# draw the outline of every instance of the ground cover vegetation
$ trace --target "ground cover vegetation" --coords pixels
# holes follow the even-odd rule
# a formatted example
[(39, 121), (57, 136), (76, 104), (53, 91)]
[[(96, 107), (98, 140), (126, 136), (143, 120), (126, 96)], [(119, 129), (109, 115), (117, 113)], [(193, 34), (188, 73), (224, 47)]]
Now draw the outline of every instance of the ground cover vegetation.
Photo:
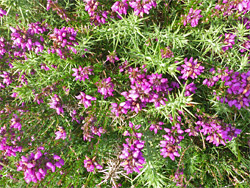
[(250, 33), (250, 0), (88, 0), (1, 0), (0, 5), (0, 164), (0, 187), (86, 187), (126, 187), (151, 187), (155, 188), (172, 187), (250, 187), (250, 71), (249, 67)]

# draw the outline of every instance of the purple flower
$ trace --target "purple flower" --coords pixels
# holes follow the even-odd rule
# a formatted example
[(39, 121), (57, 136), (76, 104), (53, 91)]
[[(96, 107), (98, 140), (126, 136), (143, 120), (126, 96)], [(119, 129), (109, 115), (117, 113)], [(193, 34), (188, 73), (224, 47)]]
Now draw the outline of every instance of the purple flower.
[(0, 17), (2, 17), (8, 13), (4, 10), (0, 8)]
[(126, 140), (126, 144), (123, 144), (123, 148), (122, 153), (119, 157), (124, 160), (123, 161), (120, 165), (124, 167), (124, 170), (126, 170), (127, 174), (135, 172), (140, 173), (140, 168), (143, 168), (143, 164), (147, 163), (146, 162), (141, 151), (144, 147), (144, 143), (146, 142), (139, 140), (130, 140), (128, 137)]
[(215, 145), (218, 146), (219, 144), (226, 145), (227, 142), (232, 140), (232, 138), (237, 137), (238, 134), (240, 134), (241, 130), (233, 127), (229, 124), (227, 124), (220, 120), (216, 119), (201, 117), (200, 116), (200, 120), (196, 122), (196, 125), (199, 126), (200, 132), (204, 134), (204, 135), (208, 135), (206, 139), (206, 140)]
[(111, 10), (113, 10), (111, 11), (121, 14), (116, 16), (121, 19), (120, 15), (125, 14), (123, 15), (127, 15), (127, 11), (128, 7), (127, 0), (123, 0), (120, 2), (121, 1), (117, 1), (112, 5)]
[(221, 101), (221, 103), (229, 103), (227, 104), (231, 107), (234, 106), (239, 109), (248, 107), (250, 102), (249, 95), (250, 97), (250, 71), (246, 72), (247, 73), (242, 73), (230, 71), (227, 71), (227, 75), (222, 78), (224, 79), (221, 78), (222, 81), (225, 81), (224, 85), (227, 87), (225, 92), (224, 90), (224, 96), (217, 96), (217, 100)]
[[(235, 43), (235, 39), (233, 39), (237, 36), (230, 33), (225, 33), (225, 37), (223, 43), (226, 45), (222, 47), (222, 50), (226, 51), (227, 50), (230, 48), (232, 48), (232, 47)], [(222, 36), (221, 34), (220, 39)]]
[(143, 17), (144, 13), (149, 14), (149, 11), (153, 8), (151, 7), (155, 7), (155, 9), (157, 5), (155, 0), (132, 0), (129, 2), (129, 6), (134, 9), (134, 14), (136, 15), (140, 15), (138, 16)]
[(185, 27), (187, 23), (191, 23), (192, 28), (193, 27), (196, 27), (198, 24), (199, 19), (203, 17), (203, 16), (200, 15), (201, 10), (193, 10), (193, 9), (192, 7), (189, 11), (188, 15), (184, 17), (183, 22), (183, 24)]
[(76, 41), (77, 30), (74, 30), (74, 28), (68, 27), (64, 27), (60, 29), (54, 28), (54, 32), (48, 36), (51, 38), (49, 39), (53, 40), (53, 46), (50, 48), (52, 49), (48, 49), (48, 53), (57, 53), (60, 57), (61, 59), (65, 59), (68, 57), (70, 57), (70, 53), (69, 52), (71, 51), (76, 54), (77, 52), (74, 46), (77, 46), (78, 44)]
[(71, 69), (74, 71), (74, 74), (71, 75), (76, 77), (75, 80), (83, 81), (84, 83), (85, 79), (89, 79), (89, 76), (87, 75), (94, 75), (93, 70), (94, 69), (90, 66), (82, 68), (80, 65), (78, 69), (74, 68)]
[(80, 92), (80, 95), (76, 96), (76, 98), (80, 100), (79, 104), (83, 104), (85, 108), (87, 108), (91, 106), (91, 101), (95, 101), (96, 99), (96, 98), (85, 94), (84, 92)]
[(19, 117), (15, 114), (12, 115), (14, 116), (11, 120), (11, 128), (15, 128), (19, 130), (21, 130), (22, 125), (21, 125), (20, 121), (21, 121)]
[(84, 166), (87, 170), (88, 172), (92, 172), (96, 169), (94, 168), (101, 170), (99, 169), (103, 169), (103, 167), (99, 164), (96, 162), (95, 163), (95, 158), (97, 157), (95, 157), (92, 159), (87, 156), (85, 156), (86, 159), (84, 161)]
[(97, 136), (101, 137), (101, 134), (105, 133), (105, 130), (101, 127), (97, 128), (99, 127), (93, 126), (92, 125), (91, 130), (94, 135), (99, 135)]
[(96, 84), (98, 88), (98, 92), (102, 94), (103, 96), (104, 94), (104, 99), (105, 99), (110, 96), (113, 96), (114, 86), (114, 85), (111, 81), (111, 77), (110, 77), (103, 79), (102, 82), (97, 82)]
[(45, 69), (43, 70), (47, 71), (51, 69), (44, 63), (41, 64), (41, 69)]
[(1, 37), (0, 38), (0, 59), (1, 59), (3, 55), (4, 57), (4, 55), (8, 50), (7, 51), (8, 42), (7, 44), (5, 38)]
[(182, 74), (181, 78), (187, 80), (190, 76), (193, 79), (197, 78), (197, 76), (204, 72), (204, 67), (200, 65), (202, 63), (198, 63), (198, 60), (197, 59), (193, 61), (193, 57), (192, 56), (189, 60), (186, 58), (184, 59), (184, 63), (186, 64), (181, 65), (180, 70), (181, 68), (181, 74)]
[(62, 139), (62, 140), (66, 139), (67, 135), (66, 136), (66, 131), (61, 127), (59, 125), (58, 130), (60, 131), (55, 132), (56, 136), (55, 140)]
[(175, 123), (177, 124), (170, 129), (166, 128), (164, 128), (164, 129), (167, 134), (162, 136), (166, 139), (161, 141), (160, 142), (160, 147), (162, 147), (162, 149), (160, 149), (161, 153), (161, 154), (164, 158), (169, 157), (173, 160), (175, 160), (175, 157), (179, 157), (181, 155), (178, 153), (178, 149), (182, 148), (178, 145), (183, 138), (185, 138), (181, 135), (185, 132), (182, 129), (181, 131), (180, 125), (179, 123)]
[(149, 128), (150, 131), (154, 131), (155, 134), (157, 134), (158, 130), (162, 130), (162, 127), (161, 126), (165, 123), (161, 122), (156, 123), (158, 124), (151, 124), (151, 126)]
[(44, 41), (43, 37), (35, 35), (35, 32), (31, 29), (25, 30), (21, 30), (17, 25), (16, 28), (10, 27), (11, 32), (11, 40), (13, 41), (12, 48), (16, 49), (17, 48), (20, 50), (14, 52), (14, 56), (26, 57), (25, 56), (25, 52), (28, 50), (29, 51), (34, 51), (35, 53), (42, 52), (44, 48), (43, 44), (44, 42)]
[(95, 0), (82, 0), (86, 3), (85, 8), (85, 9), (88, 13), (90, 17), (91, 24), (94, 23), (96, 25), (104, 24), (106, 23), (107, 15), (108, 14), (107, 11), (104, 11), (98, 10), (98, 7), (100, 3)]
[(0, 77), (4, 78), (3, 79), (3, 84), (4, 82), (7, 86), (11, 84), (12, 82), (12, 80), (9, 73), (5, 71), (3, 71), (3, 74), (0, 74)]
[(61, 168), (62, 165), (64, 165), (64, 162), (62, 158), (56, 155), (53, 157), (47, 153), (42, 153), (40, 150), (44, 149), (40, 147), (38, 149), (37, 147), (37, 152), (36, 154), (32, 153), (28, 156), (27, 157), (23, 156), (22, 155), (21, 160), (17, 166), (17, 171), (24, 171), (24, 178), (27, 183), (33, 182), (36, 183), (41, 180), (44, 179), (49, 170), (50, 170), (55, 173), (56, 167)]
[(244, 1), (240, 1), (237, 6), (237, 8), (239, 11), (240, 12), (244, 14), (248, 12), (250, 9), (250, 4), (249, 0), (242, 0)]
[(61, 101), (59, 97), (58, 97), (55, 93), (53, 98), (52, 96), (50, 103), (49, 102), (50, 108), (55, 109), (58, 115), (60, 115), (62, 113), (63, 115), (64, 111), (61, 105), (60, 101)]
[(116, 55), (117, 53), (115, 51), (113, 52), (108, 55), (107, 56), (107, 60), (105, 61), (111, 61), (109, 62), (115, 63), (115, 61), (119, 61), (118, 55), (117, 57)]
[(195, 93), (195, 90), (198, 89), (194, 86), (196, 86), (193, 81), (192, 83), (188, 84), (185, 89), (185, 96), (189, 96), (192, 94), (190, 93)]

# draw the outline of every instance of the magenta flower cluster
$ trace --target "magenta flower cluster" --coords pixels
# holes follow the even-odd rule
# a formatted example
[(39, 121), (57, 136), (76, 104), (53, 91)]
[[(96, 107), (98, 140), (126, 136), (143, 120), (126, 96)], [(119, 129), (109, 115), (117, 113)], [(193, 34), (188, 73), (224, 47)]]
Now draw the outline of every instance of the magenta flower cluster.
[(132, 134), (131, 134), (127, 131), (123, 134), (126, 136), (131, 136), (131, 138), (126, 138), (126, 145), (124, 142), (123, 147), (122, 153), (119, 157), (123, 160), (121, 164), (121, 165), (127, 173), (127, 174), (135, 172), (140, 173), (140, 169), (143, 168), (143, 164), (147, 163), (146, 162), (143, 156), (142, 150), (144, 147), (144, 143), (146, 142), (141, 140), (142, 134), (143, 133), (138, 133), (134, 131), (138, 129), (139, 129), (141, 125), (134, 125), (130, 122), (129, 121), (129, 126), (132, 130)]
[(68, 57), (70, 57), (70, 51), (71, 51), (76, 54), (77, 52), (75, 48), (73, 48), (79, 44), (76, 41), (77, 30), (76, 32), (73, 28), (68, 27), (64, 27), (60, 29), (54, 28), (54, 32), (48, 36), (53, 40), (53, 45), (49, 50), (48, 48), (48, 53), (57, 53), (60, 57), (61, 59), (65, 59)]
[(238, 11), (238, 12), (242, 14), (246, 14), (250, 9), (250, 1), (248, 0), (223, 0), (222, 4), (216, 4), (215, 9), (222, 12), (224, 16), (229, 16)]
[(102, 94), (104, 96), (104, 100), (105, 99), (110, 96), (113, 96), (114, 86), (114, 85), (111, 81), (111, 77), (109, 77), (104, 79), (100, 82), (97, 82), (96, 85), (98, 88), (98, 92)]
[[(3, 158), (13, 156), (15, 157), (17, 152), (22, 152), (22, 146), (18, 146), (17, 144), (20, 140), (20, 136), (17, 136), (17, 134), (15, 132), (16, 127), (14, 126), (10, 126), (12, 127), (8, 128), (5, 126), (4, 126), (0, 128), (0, 140), (1, 138), (0, 146), (0, 150), (2, 154)], [(17, 126), (18, 130), (20, 126)]]
[(56, 140), (60, 139), (65, 140), (67, 136), (66, 132), (63, 128), (59, 126), (58, 129), (58, 130), (59, 131), (55, 132), (56, 136), (55, 140)]
[(84, 0), (82, 1), (86, 3), (85, 8), (85, 9), (88, 13), (90, 17), (91, 22), (95, 24), (96, 25), (105, 24), (106, 22), (107, 17), (108, 13), (109, 12), (105, 11), (98, 10), (98, 8), (100, 4), (100, 3), (95, 0)]
[(189, 96), (193, 93), (194, 94), (196, 89), (197, 89), (195, 84), (194, 83), (193, 81), (192, 83), (188, 84), (185, 89), (185, 94), (184, 92), (185, 96)]
[(130, 7), (134, 9), (134, 14), (138, 16), (143, 17), (144, 13), (149, 14), (149, 12), (152, 8), (152, 7), (156, 8), (157, 5), (156, 0), (130, 0), (129, 5)]
[(33, 182), (36, 183), (41, 180), (44, 179), (49, 170), (50, 170), (55, 173), (56, 167), (60, 168), (64, 165), (64, 161), (62, 158), (57, 155), (53, 154), (52, 156), (46, 152), (43, 153), (40, 151), (45, 149), (42, 147), (38, 147), (36, 154), (32, 153), (28, 156), (27, 157), (23, 156), (22, 155), (21, 160), (17, 166), (17, 171), (24, 171), (24, 178), (27, 183)]
[[(47, 29), (46, 28), (46, 27), (41, 26), (41, 30), (43, 31), (37, 30), (35, 30), (30, 24), (30, 28), (26, 31), (27, 30), (21, 30), (17, 25), (16, 28), (12, 27), (10, 27), (11, 32), (11, 39), (13, 42), (12, 47), (14, 48), (18, 48), (22, 50), (24, 51), (22, 52), (31, 51), (35, 51), (35, 53), (42, 52), (44, 48), (43, 44), (44, 42), (44, 38), (40, 35), (34, 35), (37, 34), (41, 34), (38, 32), (42, 32)], [(16, 53), (13, 55), (22, 57), (23, 55), (25, 58), (24, 54), (20, 53), (21, 54)], [(33, 24), (38, 26), (41, 24), (38, 22)]]
[(6, 39), (5, 41), (4, 37), (0, 37), (0, 58), (1, 60), (6, 52), (7, 52), (6, 46), (5, 42), (6, 44)]
[(178, 70), (180, 70), (182, 75), (180, 78), (186, 80), (190, 77), (193, 79), (195, 79), (204, 72), (204, 67), (200, 65), (202, 64), (197, 62), (199, 61), (196, 58), (194, 61), (192, 56), (189, 60), (186, 58), (184, 59), (184, 63), (186, 63), (180, 66), (182, 67), (178, 67)]
[[(157, 5), (156, 0), (123, 0), (119, 1), (116, 1), (111, 7), (112, 12), (111, 13), (110, 17), (114, 19), (115, 13), (119, 19), (123, 18), (120, 16), (124, 15), (127, 15), (128, 8), (129, 6), (134, 10), (134, 14), (138, 16), (143, 17), (144, 13), (149, 14), (149, 11), (154, 7), (155, 9)], [(95, 0), (83, 0), (84, 3), (85, 1), (85, 9), (88, 13), (90, 17), (90, 21), (96, 25), (105, 24), (107, 19), (108, 19), (108, 14), (111, 12), (108, 10), (100, 10), (101, 6), (99, 2)]]
[(198, 25), (199, 19), (203, 17), (201, 14), (200, 16), (201, 10), (195, 9), (197, 10), (193, 10), (193, 8), (192, 7), (189, 11), (188, 15), (184, 16), (183, 19), (183, 25), (186, 26), (188, 22), (189, 23), (191, 24), (191, 27), (196, 27)]
[(83, 140), (86, 141), (86, 140), (90, 142), (93, 137), (94, 139), (94, 135), (96, 135), (100, 137), (101, 137), (101, 134), (105, 133), (105, 130), (101, 127), (98, 125), (97, 127), (95, 124), (97, 120), (95, 116), (91, 115), (89, 116), (87, 116), (83, 121), (83, 126), (81, 128), (83, 131)]
[(88, 172), (92, 172), (96, 169), (95, 168), (100, 170), (104, 168), (103, 167), (95, 161), (96, 157), (92, 158), (92, 159), (87, 156), (85, 156), (84, 165), (84, 166), (87, 170)]
[(160, 149), (161, 153), (161, 154), (164, 158), (169, 157), (171, 158), (169, 159), (175, 160), (175, 157), (179, 157), (180, 155), (178, 152), (178, 150), (182, 147), (178, 145), (184, 137), (181, 135), (185, 132), (182, 130), (181, 131), (180, 124), (178, 123), (176, 123), (175, 126), (172, 126), (171, 129), (165, 128), (164, 129), (167, 134), (162, 137), (166, 139), (161, 141), (160, 142), (160, 147), (162, 147), (162, 149)]
[(121, 15), (127, 15), (128, 6), (127, 1), (129, 0), (123, 0), (121, 1), (117, 1), (112, 5), (111, 10), (119, 15), (117, 15), (117, 16), (120, 20), (121, 18), (120, 14)]
[(80, 92), (80, 95), (76, 96), (76, 98), (80, 100), (79, 104), (83, 104), (85, 108), (87, 108), (91, 106), (91, 101), (95, 101), (96, 99), (96, 98), (89, 95), (87, 95), (83, 92)]
[(82, 68), (80, 65), (78, 69), (77, 68), (73, 68), (71, 69), (75, 72), (71, 75), (76, 77), (75, 80), (78, 81), (76, 80), (83, 81), (84, 83), (85, 79), (89, 79), (89, 75), (94, 75), (93, 70), (94, 69), (90, 66), (84, 67)]
[(240, 109), (243, 107), (248, 107), (250, 102), (250, 97), (249, 99), (250, 93), (250, 71), (246, 72), (248, 73), (243, 73), (235, 72), (232, 74), (225, 77), (225, 84), (223, 85), (228, 86), (228, 87), (226, 91), (227, 93), (225, 97), (220, 97), (220, 101), (228, 103), (229, 106), (233, 106), (233, 104), (236, 108)]
[(49, 102), (50, 108), (55, 109), (58, 115), (60, 115), (62, 113), (63, 114), (64, 113), (63, 106), (62, 108), (60, 97), (59, 99), (58, 95), (54, 94), (54, 97), (52, 97), (50, 103)]
[[(222, 48), (222, 50), (227, 51), (225, 50), (229, 50), (229, 48), (232, 48), (235, 43), (235, 37), (237, 36), (230, 33), (225, 33), (225, 36), (223, 41), (224, 45)], [(222, 38), (222, 35), (219, 37)]]
[(9, 127), (17, 129), (20, 131), (22, 127), (21, 122), (20, 124), (21, 120), (16, 114), (13, 114), (13, 118), (11, 120), (11, 126)]
[(117, 55), (115, 54), (117, 54), (115, 50), (114, 52), (113, 52), (108, 55), (107, 56), (106, 62), (107, 61), (108, 61), (112, 63), (115, 63), (115, 61), (119, 61), (119, 59)]
[(241, 130), (231, 126), (230, 124), (227, 124), (222, 121), (215, 119), (210, 118), (206, 118), (199, 116), (199, 121), (196, 122), (196, 124), (198, 128), (203, 135), (207, 135), (207, 136), (206, 140), (210, 143), (212, 143), (217, 146), (220, 144), (225, 145), (226, 145), (227, 142), (230, 141), (239, 134), (240, 134)]
[[(168, 81), (168, 79), (162, 77), (162, 74), (154, 74), (148, 75), (146, 74), (147, 70), (148, 69), (139, 70), (141, 69), (137, 68), (127, 67), (128, 70), (125, 70), (128, 72), (130, 81), (130, 86), (131, 90), (122, 92), (121, 94), (125, 97), (126, 101), (119, 104), (115, 103), (111, 103), (112, 107), (111, 112), (118, 116), (121, 114), (127, 114), (128, 110), (134, 111), (137, 113), (142, 110), (142, 108), (146, 107), (147, 103), (152, 103), (156, 106), (154, 107), (158, 107), (161, 105), (165, 105), (167, 100), (166, 95), (173, 89), (169, 88)], [(121, 69), (124, 70), (123, 66)]]
[(1, 83), (7, 84), (5, 85), (8, 86), (13, 82), (11, 81), (13, 81), (10, 75), (11, 74), (5, 71), (3, 71), (3, 74), (0, 74), (0, 77), (4, 78), (3, 79), (2, 83), (1, 82), (0, 84), (1, 84), (0, 87), (4, 88), (6, 87)]
[(151, 124), (149, 128), (150, 131), (154, 131), (155, 134), (157, 134), (158, 130), (162, 130), (162, 125), (164, 125), (164, 122), (159, 122), (155, 124)]
[[(225, 88), (222, 93), (223, 94), (217, 94), (216, 98), (222, 103), (227, 103), (230, 107), (234, 106), (238, 109), (245, 108), (249, 106), (250, 100), (249, 95), (250, 97), (250, 71), (241, 73), (237, 72), (235, 72), (232, 70), (229, 71), (227, 67), (223, 70), (219, 69), (220, 70), (216, 70), (218, 75), (216, 75), (209, 79), (204, 79), (203, 84), (209, 86), (207, 87), (211, 87), (215, 85), (218, 81), (222, 81), (224, 84)], [(212, 68), (210, 71), (213, 75), (216, 71)]]

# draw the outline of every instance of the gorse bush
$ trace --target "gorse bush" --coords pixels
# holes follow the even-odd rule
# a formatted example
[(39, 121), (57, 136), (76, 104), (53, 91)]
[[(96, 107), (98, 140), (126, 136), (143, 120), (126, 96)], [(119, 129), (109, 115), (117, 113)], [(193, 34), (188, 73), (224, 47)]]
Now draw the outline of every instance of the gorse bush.
[(0, 163), (1, 187), (131, 187), (208, 187), (249, 187), (250, 181), (250, 71), (249, 67), (250, 33), (250, 0), (177, 0), (115, 0), (111, 1), (93, 0), (24, 0), (20, 1), (4, 0), (0, 2)]

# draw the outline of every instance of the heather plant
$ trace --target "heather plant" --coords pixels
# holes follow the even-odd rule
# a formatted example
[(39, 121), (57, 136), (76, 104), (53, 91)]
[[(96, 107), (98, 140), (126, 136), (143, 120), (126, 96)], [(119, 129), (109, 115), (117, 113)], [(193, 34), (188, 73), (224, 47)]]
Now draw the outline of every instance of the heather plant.
[(172, 187), (250, 187), (250, 123), (249, 119), (250, 87), (249, 55), (250, 43), (250, 0), (175, 0), (61, 0), (24, 0), (20, 1), (4, 0), (0, 2), (0, 175), (0, 187), (95, 187), (151, 187), (155, 188)]

